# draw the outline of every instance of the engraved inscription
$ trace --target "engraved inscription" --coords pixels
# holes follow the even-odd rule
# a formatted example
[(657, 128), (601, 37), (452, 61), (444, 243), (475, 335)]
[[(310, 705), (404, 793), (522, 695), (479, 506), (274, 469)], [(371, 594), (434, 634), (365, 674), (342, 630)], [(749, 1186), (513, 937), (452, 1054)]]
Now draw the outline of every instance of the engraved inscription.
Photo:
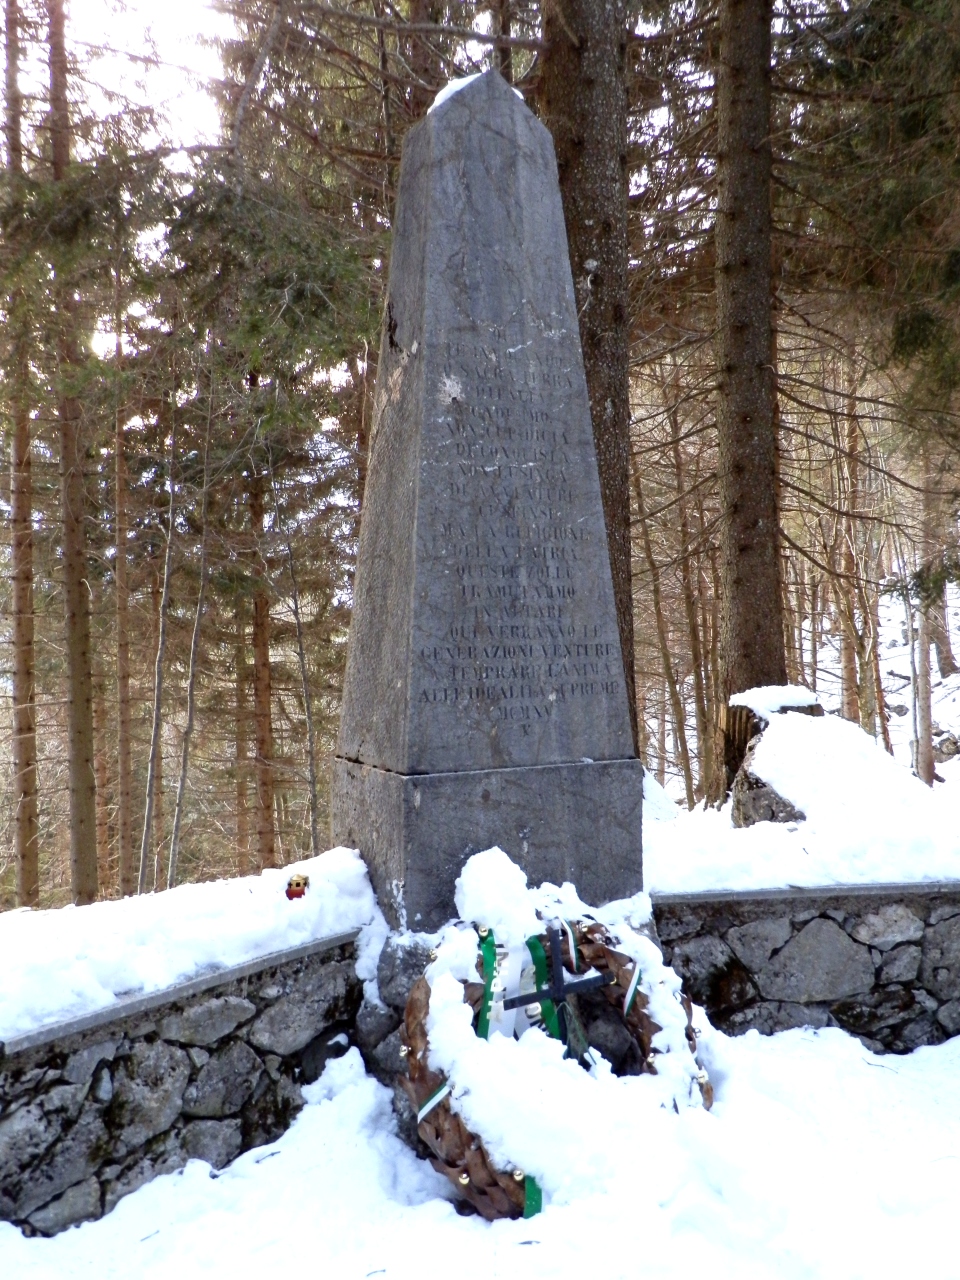
[[(575, 497), (583, 475), (562, 418), (564, 396), (575, 392), (575, 376), (564, 357), (530, 342), (511, 348), (502, 330), (489, 336), (449, 342), (443, 351), (437, 401), (447, 435), (439, 462), (446, 474), (434, 487), (436, 552), (451, 597), (445, 602), (456, 620), (442, 643), (423, 646), (418, 657), (432, 677), (420, 690), (421, 702), (476, 708), (495, 723), (518, 725), (521, 736), (533, 733), (536, 725), (549, 720), (559, 705), (586, 698), (607, 699), (622, 692), (623, 676), (614, 620), (601, 626), (592, 620), (587, 599), (578, 601), (578, 592), (594, 585), (583, 574), (589, 530), (573, 516), (584, 507)], [(590, 548), (589, 564), (595, 564), (595, 548)]]

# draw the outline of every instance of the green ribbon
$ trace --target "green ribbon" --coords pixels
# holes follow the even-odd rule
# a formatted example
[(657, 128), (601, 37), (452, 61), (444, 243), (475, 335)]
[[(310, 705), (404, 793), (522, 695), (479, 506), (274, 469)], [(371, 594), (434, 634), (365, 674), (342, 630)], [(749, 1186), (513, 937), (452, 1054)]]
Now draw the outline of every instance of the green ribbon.
[[(544, 947), (537, 936), (531, 936), (526, 944), (534, 964), (535, 978), (538, 991), (542, 986), (549, 986), (549, 967)], [(540, 1003), (544, 1025), (551, 1038), (560, 1039), (560, 1030), (556, 1007), (553, 1001), (549, 999), (537, 1000), (536, 993), (531, 993), (530, 1003)]]
[(542, 1211), (543, 1204), (542, 1191), (535, 1179), (529, 1176), (524, 1176), (524, 1190), (525, 1196), (523, 1214), (524, 1219), (531, 1218)]
[(480, 943), (484, 982), (484, 991), (478, 1021), (476, 1034), (481, 1038), (485, 1039), (489, 1037), (490, 1012), (492, 1001), (492, 985), (496, 969), (496, 944), (493, 931), (489, 930)]

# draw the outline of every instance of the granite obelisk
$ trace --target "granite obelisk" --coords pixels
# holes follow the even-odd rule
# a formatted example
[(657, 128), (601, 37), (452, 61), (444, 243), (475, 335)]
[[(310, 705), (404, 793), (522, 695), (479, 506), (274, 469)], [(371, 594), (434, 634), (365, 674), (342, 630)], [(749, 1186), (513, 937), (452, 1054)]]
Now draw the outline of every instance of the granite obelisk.
[(566, 236), (551, 136), (497, 73), (489, 71), (450, 96), (409, 133), (403, 151), (338, 748), (332, 783), (332, 834), (335, 842), (361, 848), (386, 914), (414, 929), (434, 928), (454, 914), (454, 881), (469, 854), (498, 843), (525, 868), (532, 882), (573, 880), (586, 901), (601, 902), (641, 889), (642, 766), (634, 754)]

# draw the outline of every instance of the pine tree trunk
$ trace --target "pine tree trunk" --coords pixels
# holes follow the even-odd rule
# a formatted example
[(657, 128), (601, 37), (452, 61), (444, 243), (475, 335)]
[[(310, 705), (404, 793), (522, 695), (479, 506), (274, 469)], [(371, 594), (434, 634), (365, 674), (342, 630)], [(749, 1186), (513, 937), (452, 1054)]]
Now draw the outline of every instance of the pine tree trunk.
[[(946, 583), (939, 591), (937, 600), (929, 608), (931, 637), (936, 652), (938, 669), (942, 680), (956, 673), (959, 669), (952, 650), (947, 606)], [(939, 557), (942, 566), (942, 552)]]
[[(119, 891), (121, 896), (132, 895), (137, 888), (133, 841), (133, 792), (130, 674), (129, 594), (127, 545), (128, 537), (126, 443), (121, 413), (118, 406), (115, 424), (116, 616), (117, 742), (118, 777), (117, 814)], [(117, 335), (117, 353), (119, 357), (120, 339)]]
[[(32, 477), (30, 442), (29, 382), (27, 331), (18, 312), (23, 300), (18, 291), (11, 300), (8, 333), (12, 350), (7, 376), (6, 407), (12, 427), (11, 454), (11, 570), (13, 589), (13, 680), (14, 834), (18, 906), (39, 906), (39, 843), (38, 824), (33, 587)], [(19, 82), (20, 60), (20, 16), (18, 0), (5, 0), (5, 128), (9, 175), (14, 186), (23, 175), (22, 112)]]
[(932, 732), (931, 675), (930, 647), (931, 643), (929, 624), (925, 609), (921, 608), (919, 618), (916, 707), (917, 729), (916, 758), (916, 771), (919, 778), (932, 788), (934, 778), (934, 766)]
[[(253, 595), (254, 712), (256, 739), (257, 818), (258, 861), (260, 869), (276, 866), (272, 716), (272, 700), (270, 650), (270, 607), (263, 563)], [(264, 510), (263, 479), (257, 475), (251, 480), (249, 496), (251, 528), (254, 538), (259, 541), (263, 534)]]
[[(61, 505), (63, 529), (63, 572), (67, 661), (67, 697), (71, 883), (74, 902), (81, 906), (97, 898), (96, 803), (92, 706), (92, 674), (90, 640), (90, 615), (85, 528), (84, 462), (81, 407), (77, 398), (61, 387), (58, 398)], [(53, 179), (60, 183), (66, 178), (70, 159), (71, 134), (68, 108), (64, 0), (47, 0), (49, 22), (50, 136)], [(69, 289), (58, 283), (56, 306), (59, 325), (58, 346), (61, 379), (69, 380), (70, 370), (78, 364), (73, 301)]]
[(249, 713), (247, 691), (248, 677), (246, 657), (246, 637), (244, 597), (238, 597), (235, 608), (235, 689), (236, 711), (236, 813), (237, 863), (238, 874), (245, 875), (250, 872), (250, 845), (248, 791), (248, 743)]
[(718, 128), (716, 255), (719, 483), (721, 511), (724, 697), (758, 685), (781, 685), (786, 682), (777, 495), (777, 443), (772, 328), (770, 38), (771, 0), (721, 0), (719, 22), (720, 49), (716, 89)]
[(106, 745), (107, 737), (106, 710), (102, 678), (95, 677), (93, 703), (94, 737), (95, 752), (94, 757), (96, 789), (96, 833), (98, 878), (101, 889), (106, 890), (110, 883), (110, 859), (111, 837), (109, 809), (109, 775)]
[(627, 200), (627, 105), (626, 82), (627, 9), (626, 0), (565, 0), (544, 9), (544, 40), (538, 102), (541, 119), (551, 131), (555, 146), (591, 410), (620, 639), (635, 747), (637, 739), (630, 521), (630, 443)]

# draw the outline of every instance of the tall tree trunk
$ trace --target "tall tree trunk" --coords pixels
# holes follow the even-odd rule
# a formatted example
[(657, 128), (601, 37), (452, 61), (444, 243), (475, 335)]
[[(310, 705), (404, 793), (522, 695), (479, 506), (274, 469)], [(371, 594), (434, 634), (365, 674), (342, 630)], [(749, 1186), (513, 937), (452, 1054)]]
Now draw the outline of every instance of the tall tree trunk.
[[(57, 284), (57, 298), (59, 375), (63, 384), (58, 395), (59, 437), (67, 673), (68, 758), (70, 805), (70, 856), (72, 896), (77, 905), (90, 903), (97, 898), (96, 801), (90, 636), (90, 604), (88, 584), (85, 527), (84, 464), (81, 406), (69, 389), (70, 373), (80, 363), (75, 336), (74, 304), (70, 289), (61, 281)], [(70, 160), (71, 134), (68, 106), (64, 0), (47, 0), (50, 92), (49, 123), (53, 179), (57, 184), (66, 178)]]
[(719, 19), (720, 50), (716, 86), (718, 125), (716, 256), (719, 480), (722, 548), (724, 697), (755, 686), (786, 683), (777, 493), (777, 445), (772, 330), (770, 82), (771, 0), (721, 0)]
[(554, 138), (591, 410), (620, 639), (635, 747), (637, 739), (630, 519), (630, 443), (627, 200), (627, 105), (626, 82), (627, 6), (624, 0), (568, 0), (544, 8), (544, 41), (538, 103), (540, 115)]
[(235, 657), (236, 741), (236, 810), (237, 868), (240, 875), (248, 874), (250, 870), (250, 844), (248, 790), (248, 742), (249, 738), (248, 671), (246, 657), (246, 638), (245, 599), (240, 595), (235, 604)]
[[(141, 842), (138, 887), (138, 894), (146, 890), (151, 853), (154, 859), (154, 890), (161, 889), (159, 841), (154, 845), (154, 820), (159, 801), (162, 806), (162, 756), (161, 743), (164, 664), (171, 583), (175, 507), (174, 462), (176, 455), (176, 421), (171, 424), (168, 469), (168, 480), (170, 491), (166, 547), (162, 585), (157, 621), (152, 727), (149, 752), (143, 829)], [(162, 840), (162, 813), (157, 822)]]
[(207, 521), (209, 501), (209, 458), (212, 416), (212, 386), (204, 444), (201, 528), (200, 578), (188, 666), (186, 723), (183, 735), (180, 768), (172, 828), (166, 887), (173, 888), (176, 883), (178, 865), (179, 843), (189, 761), (189, 754), (195, 719), (195, 693), (197, 666), (207, 580)]
[(283, 526), (275, 480), (271, 472), (277, 532), (283, 535), (291, 584), (291, 604), (295, 622), (302, 693), (307, 731), (308, 774), (312, 856), (319, 856), (322, 851), (319, 833), (319, 808), (316, 748), (312, 695), (310, 690), (301, 610), (299, 586), (291, 541)]
[[(408, 38), (407, 63), (413, 77), (409, 98), (409, 109), (412, 120), (416, 121), (425, 115), (442, 83), (442, 72), (439, 58), (431, 35), (420, 32), (411, 34)], [(409, 20), (411, 24), (438, 23), (443, 19), (442, 5), (433, 0), (409, 0)]]
[(96, 837), (99, 886), (106, 891), (111, 879), (110, 868), (111, 829), (109, 810), (109, 773), (107, 759), (107, 732), (105, 694), (102, 677), (97, 676), (94, 680), (93, 709), (95, 753), (94, 757), (96, 789)]
[[(122, 411), (118, 400), (115, 417), (115, 496), (116, 552), (115, 562), (116, 606), (117, 750), (118, 770), (117, 817), (119, 890), (121, 897), (133, 894), (137, 887), (133, 842), (133, 787), (130, 676), (129, 592), (127, 543), (128, 537), (126, 442)], [(119, 307), (117, 310), (116, 358), (119, 366), (121, 351)]]
[(921, 608), (919, 615), (919, 626), (916, 695), (917, 738), (916, 747), (916, 773), (923, 782), (932, 787), (934, 779), (934, 765), (932, 731), (930, 632), (926, 611)]
[[(11, 299), (8, 335), (11, 341), (11, 359), (7, 374), (6, 407), (12, 427), (11, 458), (11, 543), (13, 594), (13, 682), (14, 832), (18, 906), (39, 906), (39, 848), (37, 782), (33, 579), (32, 484), (30, 437), (28, 335), (20, 310), (23, 298), (18, 290)], [(20, 58), (20, 16), (18, 0), (5, 0), (5, 126), (8, 172), (14, 187), (23, 175), (22, 112), (19, 80)]]
[[(942, 680), (956, 673), (959, 669), (953, 653), (950, 634), (947, 604), (946, 583), (938, 591), (938, 598), (929, 606), (929, 614), (931, 637), (937, 657), (938, 669)], [(943, 557), (941, 552), (938, 558), (942, 566)]]
[[(271, 670), (270, 659), (270, 610), (265, 559), (261, 554), (261, 563), (253, 596), (254, 708), (256, 740), (257, 816), (258, 859), (260, 869), (276, 866)], [(264, 529), (264, 497), (262, 476), (254, 476), (250, 481), (249, 502), (251, 528), (254, 538), (260, 543)]]

